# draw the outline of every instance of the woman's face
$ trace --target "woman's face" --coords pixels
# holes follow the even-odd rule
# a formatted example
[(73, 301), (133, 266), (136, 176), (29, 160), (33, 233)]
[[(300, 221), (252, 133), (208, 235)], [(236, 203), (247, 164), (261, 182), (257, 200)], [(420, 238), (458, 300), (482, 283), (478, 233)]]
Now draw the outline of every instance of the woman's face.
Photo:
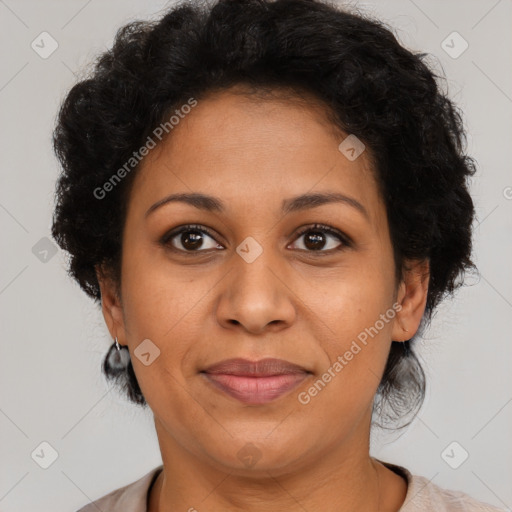
[[(373, 398), (380, 381), (392, 340), (411, 339), (423, 314), (426, 288), (413, 279), (397, 284), (386, 212), (365, 151), (359, 156), (349, 148), (337, 148), (347, 135), (338, 137), (318, 106), (274, 100), (255, 100), (226, 90), (201, 101), (173, 129), (170, 137), (146, 156), (133, 184), (123, 236), (122, 305), (114, 298), (106, 281), (102, 281), (103, 311), (112, 334), (128, 345), (137, 379), (154, 416), (162, 450), (185, 453), (215, 468), (238, 472), (273, 469), (276, 474), (329, 455), (346, 457), (367, 448)], [(281, 359), (290, 364), (262, 366), (256, 374), (252, 365), (233, 364), (215, 369), (211, 366), (236, 357), (255, 362), (266, 358)], [(202, 194), (212, 200), (171, 201), (152, 207), (173, 194)], [(170, 232), (190, 224), (196, 226), (171, 237)]]

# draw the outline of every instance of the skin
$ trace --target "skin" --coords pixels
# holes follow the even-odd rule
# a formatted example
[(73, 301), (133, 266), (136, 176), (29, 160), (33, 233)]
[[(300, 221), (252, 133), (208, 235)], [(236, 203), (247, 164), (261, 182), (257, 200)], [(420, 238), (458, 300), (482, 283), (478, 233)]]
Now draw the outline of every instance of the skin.
[[(149, 512), (178, 510), (229, 511), (398, 511), (408, 488), (405, 480), (368, 455), (372, 405), (392, 341), (403, 341), (415, 335), (424, 312), (428, 287), (428, 262), (411, 262), (400, 283), (395, 280), (393, 255), (385, 207), (372, 172), (368, 150), (351, 162), (337, 148), (345, 137), (328, 123), (323, 107), (314, 101), (249, 98), (239, 86), (201, 99), (198, 104), (145, 159), (135, 178), (123, 233), (122, 288), (120, 295), (106, 273), (97, 268), (101, 288), (103, 313), (111, 334), (129, 348), (138, 381), (154, 417), (164, 467), (149, 495)], [(298, 388), (265, 405), (246, 405), (213, 388), (198, 372), (205, 367), (231, 357), (285, 359), (313, 372)], [(306, 406), (298, 402), (297, 394), (308, 390), (364, 330), (376, 322), (396, 301), (402, 308)], [(358, 200), (368, 214), (340, 201), (284, 214), (280, 211), (283, 199), (314, 192), (337, 192)], [(146, 210), (170, 193), (206, 193), (225, 202), (225, 212), (204, 211), (182, 202), (170, 202), (145, 217)], [(203, 234), (203, 245), (192, 255), (186, 253), (180, 234), (165, 246), (160, 241), (173, 228), (192, 223), (210, 227), (216, 238)], [(348, 246), (327, 232), (312, 250), (306, 245), (308, 234), (297, 236), (299, 229), (318, 222), (340, 230), (353, 241)], [(161, 354), (147, 367), (133, 353), (144, 339), (151, 339)], [(235, 249), (248, 237), (253, 237), (264, 251), (250, 264)], [(255, 444), (259, 459), (249, 468), (237, 454), (249, 443)]]

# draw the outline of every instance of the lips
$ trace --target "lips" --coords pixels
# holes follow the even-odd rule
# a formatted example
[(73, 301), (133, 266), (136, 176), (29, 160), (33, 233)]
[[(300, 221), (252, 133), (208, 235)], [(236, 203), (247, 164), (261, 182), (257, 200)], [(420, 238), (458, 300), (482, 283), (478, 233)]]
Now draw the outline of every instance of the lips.
[(265, 377), (306, 372), (307, 370), (297, 365), (281, 359), (268, 358), (257, 361), (252, 361), (241, 358), (235, 358), (222, 361), (207, 368), (204, 372), (211, 374), (221, 374), (241, 376), (252, 377)]
[(226, 360), (211, 366), (201, 372), (208, 381), (219, 390), (236, 399), (247, 404), (264, 404), (275, 400), (299, 385), (311, 372), (297, 365), (281, 359), (268, 358), (258, 361), (254, 361), (239, 358)]

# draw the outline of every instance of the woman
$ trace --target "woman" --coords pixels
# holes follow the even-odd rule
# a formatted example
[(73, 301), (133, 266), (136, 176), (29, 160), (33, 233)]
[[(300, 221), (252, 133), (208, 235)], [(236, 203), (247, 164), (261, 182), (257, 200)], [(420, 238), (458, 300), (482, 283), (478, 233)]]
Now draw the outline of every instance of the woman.
[(444, 296), (455, 291), (465, 270), (471, 269), (471, 227), (474, 211), (467, 181), (474, 172), (474, 161), (463, 153), (464, 133), (460, 113), (440, 89), (422, 58), (401, 47), (389, 30), (376, 20), (314, 0), (225, 0), (209, 6), (192, 2), (173, 7), (157, 22), (134, 22), (119, 30), (113, 48), (101, 56), (91, 77), (74, 86), (62, 105), (53, 141), (64, 170), (58, 183), (52, 236), (71, 255), (69, 272), (100, 306), (114, 342), (104, 361), (104, 373), (119, 383), (135, 403), (152, 408), (163, 464), (135, 482), (80, 509), (110, 512), (317, 510), (357, 511), (498, 510), (461, 493), (445, 490), (403, 468), (370, 457), (369, 429), (377, 420), (405, 427), (423, 403), (425, 377), (411, 346)]

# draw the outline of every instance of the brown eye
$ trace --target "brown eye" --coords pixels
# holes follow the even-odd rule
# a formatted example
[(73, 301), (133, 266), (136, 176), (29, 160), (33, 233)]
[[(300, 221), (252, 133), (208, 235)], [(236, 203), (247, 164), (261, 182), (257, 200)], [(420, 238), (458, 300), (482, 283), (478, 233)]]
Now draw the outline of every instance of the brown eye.
[(294, 248), (311, 252), (328, 252), (331, 250), (341, 249), (347, 246), (350, 246), (350, 242), (346, 236), (336, 230), (327, 226), (316, 225), (314, 226), (310, 226), (302, 230), (298, 235), (297, 240), (304, 240)]
[(196, 231), (185, 231), (180, 234), (179, 241), (183, 247), (187, 250), (194, 250), (198, 249), (202, 246), (203, 242), (203, 236), (200, 232)]
[(310, 231), (304, 235), (304, 244), (308, 249), (313, 250), (319, 250), (323, 249), (326, 244), (326, 240), (327, 236), (324, 233), (316, 231)]
[(169, 246), (173, 249), (184, 252), (204, 252), (202, 251), (218, 248), (222, 248), (208, 231), (204, 227), (186, 226), (182, 226), (182, 227), (165, 235), (161, 242), (165, 246)]

